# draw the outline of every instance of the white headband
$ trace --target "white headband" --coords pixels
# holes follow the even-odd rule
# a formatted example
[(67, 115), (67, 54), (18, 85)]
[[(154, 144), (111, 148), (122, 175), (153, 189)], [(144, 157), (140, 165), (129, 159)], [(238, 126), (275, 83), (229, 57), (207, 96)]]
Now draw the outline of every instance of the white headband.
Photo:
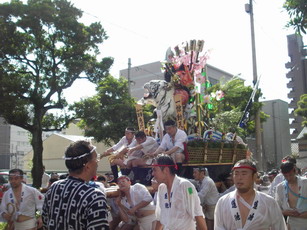
[(78, 156), (72, 157), (68, 157), (64, 156), (63, 158), (66, 160), (74, 160), (82, 158), (89, 155), (94, 151), (96, 150), (96, 146), (93, 146), (93, 147), (90, 152), (86, 153), (83, 154)]

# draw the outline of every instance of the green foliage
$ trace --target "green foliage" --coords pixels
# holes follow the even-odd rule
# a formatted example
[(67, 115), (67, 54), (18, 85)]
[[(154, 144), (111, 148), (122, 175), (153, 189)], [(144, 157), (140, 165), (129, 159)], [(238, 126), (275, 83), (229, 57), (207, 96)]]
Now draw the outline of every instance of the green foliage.
[(100, 23), (93, 23), (87, 26), (77, 21), (82, 17), (82, 11), (76, 8), (69, 2), (65, 0), (30, 0), (26, 3), (18, 0), (14, 0), (9, 3), (0, 4), (0, 115), (10, 124), (19, 126), (31, 132), (34, 154), (32, 175), (34, 172), (34, 186), (39, 188), (42, 172), (42, 130), (59, 130), (70, 120), (70, 116), (64, 114), (58, 117), (47, 112), (52, 109), (64, 110), (68, 105), (63, 95), (63, 90), (71, 86), (76, 79), (86, 78), (95, 84), (108, 74), (108, 70), (114, 61), (110, 58), (96, 59), (99, 53), (98, 46), (108, 37)]
[[(122, 77), (118, 79), (111, 76), (108, 76), (99, 83), (98, 94), (90, 98), (84, 99), (80, 102), (76, 103), (70, 108), (75, 111), (77, 117), (83, 119), (78, 125), (85, 130), (85, 136), (93, 136), (98, 141), (102, 141), (110, 146), (111, 141), (116, 142), (123, 136), (125, 128), (129, 126), (137, 128), (138, 126), (136, 117), (135, 102), (131, 97), (128, 90), (128, 80)], [(145, 122), (148, 121), (152, 114), (145, 107), (144, 114)]]
[[(97, 44), (102, 43), (107, 37), (105, 32), (99, 22), (87, 26), (77, 21), (82, 15), (82, 11), (72, 6), (67, 0), (32, 0), (25, 4), (20, 1), (14, 1), (0, 5), (0, 67), (0, 81), (1, 85), (0, 104), (3, 109), (1, 113), (9, 123), (17, 125), (31, 131), (35, 122), (32, 118), (39, 114), (41, 120), (49, 109), (63, 109), (68, 105), (62, 94), (63, 90), (71, 86), (75, 80), (84, 76), (93, 82), (97, 82), (108, 73), (108, 69), (112, 63), (112, 59), (106, 57), (99, 62), (95, 56), (99, 53)], [(44, 124), (53, 129), (59, 126), (57, 117), (49, 116)], [(63, 122), (67, 121), (67, 116), (60, 118)]]
[[(218, 101), (214, 98), (212, 99), (213, 109), (211, 110), (206, 109), (206, 122), (209, 127), (213, 127), (217, 130), (227, 133), (231, 129), (235, 129), (239, 136), (246, 136), (251, 134), (255, 132), (254, 116), (257, 110), (261, 108), (263, 104), (261, 102), (257, 102), (259, 97), (262, 95), (260, 89), (257, 92), (255, 96), (255, 102), (253, 102), (252, 107), (250, 113), (251, 115), (247, 124), (247, 129), (238, 128), (238, 124), (242, 116), (249, 99), (253, 91), (252, 87), (244, 85), (244, 80), (237, 77), (233, 77), (232, 79), (228, 81), (223, 84), (219, 83), (207, 89), (207, 94), (214, 93), (219, 90), (223, 91), (225, 93), (224, 100)], [(264, 122), (269, 116), (262, 112), (260, 114), (261, 122)]]
[(304, 94), (300, 96), (300, 99), (297, 104), (298, 106), (298, 108), (294, 111), (295, 113), (295, 115), (302, 116), (304, 120), (302, 123), (303, 126), (307, 127), (307, 94)]
[(7, 223), (6, 222), (2, 222), (1, 224), (0, 222), (0, 230), (5, 230), (7, 225)]
[(288, 13), (289, 17), (290, 17), (289, 21), (287, 25), (289, 27), (293, 27), (296, 31), (296, 32), (300, 34), (302, 33), (306, 34), (307, 20), (307, 4), (306, 0), (286, 0), (283, 7), (285, 8)]
[(188, 146), (193, 147), (204, 147), (204, 143), (203, 139), (194, 139), (190, 141), (187, 143)]

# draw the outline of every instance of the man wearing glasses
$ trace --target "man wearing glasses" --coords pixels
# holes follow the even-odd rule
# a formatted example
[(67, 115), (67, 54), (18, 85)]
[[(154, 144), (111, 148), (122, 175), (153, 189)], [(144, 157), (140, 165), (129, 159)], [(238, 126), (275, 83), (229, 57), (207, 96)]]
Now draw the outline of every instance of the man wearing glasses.
[(62, 229), (73, 229), (84, 230), (89, 229), (96, 230), (109, 229), (107, 214), (107, 208), (105, 195), (98, 189), (88, 185), (88, 182), (96, 175), (98, 164), (100, 158), (99, 154), (95, 151), (96, 147), (91, 145), (89, 141), (78, 141), (71, 144), (67, 149), (64, 157), (66, 166), (69, 171), (69, 178), (55, 182), (46, 193), (42, 216), (45, 229), (51, 230)]

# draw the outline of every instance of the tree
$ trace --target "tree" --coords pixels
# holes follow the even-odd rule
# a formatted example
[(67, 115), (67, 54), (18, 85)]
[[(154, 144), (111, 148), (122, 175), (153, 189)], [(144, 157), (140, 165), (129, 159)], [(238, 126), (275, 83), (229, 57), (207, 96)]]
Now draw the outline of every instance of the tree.
[[(74, 104), (71, 108), (76, 114), (75, 116), (82, 119), (79, 123), (79, 126), (85, 130), (85, 135), (94, 137), (98, 141), (102, 141), (109, 146), (113, 142), (117, 142), (123, 135), (124, 131), (127, 126), (138, 127), (136, 116), (135, 103), (134, 99), (130, 96), (128, 88), (128, 80), (122, 77), (117, 79), (109, 75), (100, 82), (97, 90), (98, 94), (90, 98), (84, 99)], [(152, 114), (145, 108), (144, 113), (145, 123)]]
[(307, 4), (306, 0), (286, 0), (283, 7), (285, 8), (289, 15), (290, 19), (287, 25), (289, 27), (293, 27), (299, 33), (303, 32), (302, 33), (306, 34), (307, 20)]
[[(235, 77), (223, 84), (221, 82), (208, 88), (207, 94), (214, 94), (218, 91), (222, 91), (224, 93), (224, 97), (222, 100), (212, 97), (211, 102), (213, 108), (209, 110), (208, 108), (206, 109), (207, 113), (207, 122), (210, 126), (214, 126), (218, 130), (224, 132), (228, 132), (230, 128), (235, 129), (239, 135), (246, 136), (255, 133), (254, 116), (257, 110), (261, 108), (263, 104), (260, 102), (253, 102), (251, 107), (250, 114), (246, 129), (238, 128), (238, 123), (241, 118), (250, 98), (253, 91), (252, 87), (243, 85), (245, 80)], [(264, 122), (269, 115), (261, 112), (260, 116), (261, 118), (261, 122)], [(258, 90), (255, 96), (256, 99), (262, 95), (260, 90)]]
[(93, 23), (87, 26), (77, 21), (82, 17), (82, 11), (76, 8), (69, 2), (65, 0), (29, 0), (26, 4), (18, 0), (13, 0), (9, 3), (0, 4), (0, 105), (1, 109), (0, 114), (10, 124), (16, 125), (29, 131), (32, 135), (31, 144), (34, 152), (32, 173), (33, 179), (33, 186), (40, 187), (42, 172), (42, 155), (43, 151), (42, 138), (42, 131), (58, 130), (71, 118), (64, 114), (58, 118), (48, 112), (52, 109), (64, 110), (68, 105), (63, 95), (63, 90), (71, 86), (76, 79), (85, 78), (95, 83), (108, 74), (108, 70), (114, 61), (110, 58), (96, 59), (99, 53), (98, 46), (107, 38), (106, 34), (100, 23)]
[(296, 115), (301, 116), (303, 117), (304, 121), (302, 123), (303, 126), (307, 127), (307, 94), (304, 94), (300, 96), (300, 99), (297, 104), (298, 106), (298, 108), (294, 111)]

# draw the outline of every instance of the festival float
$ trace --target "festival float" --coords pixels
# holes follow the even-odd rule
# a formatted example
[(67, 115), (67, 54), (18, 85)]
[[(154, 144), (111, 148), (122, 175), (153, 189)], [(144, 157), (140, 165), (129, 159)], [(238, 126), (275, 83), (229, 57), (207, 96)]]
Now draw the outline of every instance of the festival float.
[[(164, 74), (164, 80), (152, 80), (144, 85), (144, 96), (138, 103), (136, 107), (139, 130), (145, 130), (150, 135), (154, 135), (158, 138), (163, 137), (163, 124), (166, 120), (171, 119), (175, 120), (179, 129), (185, 130), (188, 135), (188, 142), (186, 148), (186, 161), (184, 165), (187, 169), (185, 175), (191, 178), (192, 168), (198, 166), (206, 166), (213, 177), (230, 170), (231, 166), (238, 160), (246, 158), (248, 151), (247, 146), (235, 132), (224, 132), (227, 130), (216, 130), (211, 126), (210, 119), (210, 112), (213, 108), (213, 100), (218, 102), (224, 100), (228, 93), (220, 90), (210, 94), (208, 92), (211, 86), (207, 74), (207, 70), (206, 63), (209, 57), (209, 51), (204, 51), (204, 40), (190, 40), (167, 50), (166, 55), (166, 60), (162, 63)], [(156, 117), (154, 124), (145, 125), (141, 106), (145, 104), (150, 104), (156, 107), (155, 111)]]

